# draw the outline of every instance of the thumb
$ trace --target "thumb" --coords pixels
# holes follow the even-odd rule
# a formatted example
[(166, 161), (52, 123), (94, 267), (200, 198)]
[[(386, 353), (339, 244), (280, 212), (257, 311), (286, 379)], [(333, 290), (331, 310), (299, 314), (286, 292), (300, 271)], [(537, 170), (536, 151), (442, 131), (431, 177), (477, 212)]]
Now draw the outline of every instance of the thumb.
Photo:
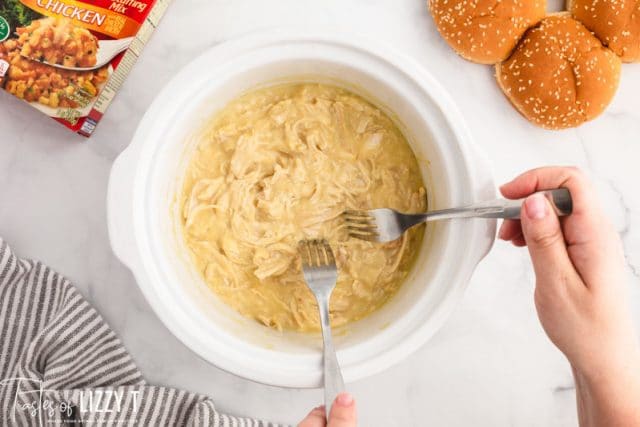
[(524, 201), (521, 217), (522, 231), (528, 247), (538, 283), (555, 283), (558, 278), (565, 275), (574, 269), (568, 255), (566, 246), (558, 218), (545, 196), (541, 194), (533, 194)]
[(327, 427), (356, 427), (357, 423), (356, 406), (353, 397), (347, 393), (342, 393), (337, 396), (331, 409)]

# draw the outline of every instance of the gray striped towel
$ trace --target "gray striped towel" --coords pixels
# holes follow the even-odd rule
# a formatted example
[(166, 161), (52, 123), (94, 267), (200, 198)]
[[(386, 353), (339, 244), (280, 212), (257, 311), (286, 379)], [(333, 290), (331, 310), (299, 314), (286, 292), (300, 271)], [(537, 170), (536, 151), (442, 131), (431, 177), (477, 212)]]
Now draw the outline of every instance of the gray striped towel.
[(238, 418), (219, 413), (208, 397), (167, 387), (149, 386), (118, 338), (98, 313), (84, 299), (69, 281), (39, 262), (18, 259), (0, 237), (0, 426), (41, 426), (45, 425), (100, 426), (244, 426), (269, 427), (277, 424), (245, 418)]

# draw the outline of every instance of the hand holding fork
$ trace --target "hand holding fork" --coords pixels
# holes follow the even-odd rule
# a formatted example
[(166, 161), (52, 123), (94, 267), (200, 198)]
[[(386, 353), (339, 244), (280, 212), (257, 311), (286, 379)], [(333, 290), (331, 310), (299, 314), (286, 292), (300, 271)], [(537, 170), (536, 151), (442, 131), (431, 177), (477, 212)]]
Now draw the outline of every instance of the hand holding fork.
[[(505, 199), (490, 200), (462, 207), (438, 210), (417, 214), (407, 214), (386, 208), (367, 210), (347, 210), (342, 214), (348, 232), (351, 237), (374, 242), (389, 242), (397, 239), (408, 229), (418, 224), (435, 220), (459, 218), (490, 218), (519, 219), (522, 205), (524, 199), (513, 200)], [(572, 199), (569, 191), (565, 187), (552, 190), (540, 191), (549, 201), (555, 212), (559, 216), (569, 215), (572, 210)]]

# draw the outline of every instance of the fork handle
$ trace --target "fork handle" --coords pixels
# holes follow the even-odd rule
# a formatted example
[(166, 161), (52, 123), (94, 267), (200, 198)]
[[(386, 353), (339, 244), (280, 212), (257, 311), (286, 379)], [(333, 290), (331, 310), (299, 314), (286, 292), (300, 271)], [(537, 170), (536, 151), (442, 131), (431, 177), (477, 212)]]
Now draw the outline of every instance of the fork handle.
[(329, 297), (325, 298), (317, 298), (322, 329), (323, 341), (324, 392), (325, 398), (325, 414), (328, 421), (332, 405), (337, 395), (345, 390), (344, 382), (338, 362), (333, 344), (329, 316)]
[[(522, 205), (525, 199), (518, 199), (514, 200), (506, 199), (497, 199), (492, 201), (482, 202), (466, 206), (465, 207), (431, 211), (421, 215), (415, 215), (423, 217), (417, 222), (423, 222), (443, 219), (480, 217), (485, 218), (520, 219)], [(572, 211), (572, 199), (569, 190), (565, 188), (557, 188), (559, 189), (539, 191), (535, 194), (543, 194), (549, 201), (553, 209), (558, 216), (564, 216), (569, 215)]]

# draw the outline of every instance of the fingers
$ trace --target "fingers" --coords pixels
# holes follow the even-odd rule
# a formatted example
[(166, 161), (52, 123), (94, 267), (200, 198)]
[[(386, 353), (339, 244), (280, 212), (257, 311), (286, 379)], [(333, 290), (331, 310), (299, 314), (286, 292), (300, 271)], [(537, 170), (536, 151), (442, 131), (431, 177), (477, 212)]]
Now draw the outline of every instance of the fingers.
[(526, 246), (526, 243), (522, 232), (521, 225), (519, 220), (504, 220), (502, 224), (498, 234), (498, 238), (502, 240), (509, 241), (515, 246), (519, 247)]
[(515, 238), (522, 235), (522, 231), (519, 220), (504, 220), (499, 231), (498, 236), (501, 239), (507, 241), (511, 241)]
[[(568, 246), (583, 245), (589, 243), (599, 244), (597, 242), (602, 237), (598, 231), (602, 229), (603, 217), (595, 196), (595, 191), (586, 177), (579, 169), (572, 167), (543, 167), (525, 172), (510, 182), (503, 185), (500, 190), (504, 196), (510, 199), (524, 198), (537, 191), (552, 189), (563, 187), (568, 189), (571, 195), (573, 207), (572, 213), (566, 220), (571, 222), (571, 226), (564, 229), (564, 236)], [(515, 226), (511, 225), (508, 231), (516, 236), (518, 232), (514, 230)]]
[(298, 427), (326, 427), (325, 416), (325, 411), (324, 406), (320, 406), (313, 409), (298, 425)]
[(574, 212), (577, 210), (588, 208), (587, 202), (592, 200), (593, 194), (586, 178), (580, 170), (574, 167), (542, 167), (525, 172), (509, 182), (500, 187), (501, 194), (510, 199), (516, 199), (525, 197), (536, 191), (552, 189), (563, 187), (568, 188), (572, 196)]
[(357, 423), (357, 418), (355, 401), (351, 395), (347, 393), (342, 393), (337, 396), (331, 409), (328, 425), (328, 427), (356, 427)]
[(351, 395), (347, 393), (342, 393), (337, 396), (331, 409), (328, 424), (325, 421), (325, 411), (324, 406), (317, 407), (310, 412), (305, 419), (298, 424), (298, 427), (357, 427), (357, 418), (355, 401)]
[(564, 282), (564, 278), (575, 276), (575, 270), (568, 254), (566, 245), (559, 221), (547, 199), (542, 194), (535, 194), (528, 197), (524, 202), (521, 217), (521, 221), (524, 238), (528, 247), (536, 275), (538, 286), (550, 286)]
[[(501, 191), (506, 198), (520, 198), (525, 197), (536, 191), (564, 187), (569, 189), (573, 203), (573, 210), (570, 215), (561, 219), (563, 235), (569, 257), (578, 273), (584, 281), (588, 288), (593, 284), (606, 283), (601, 276), (610, 274), (610, 269), (606, 268), (613, 258), (619, 263), (623, 257), (619, 248), (619, 239), (606, 217), (603, 213), (597, 199), (595, 190), (584, 174), (576, 168), (570, 167), (543, 167), (526, 172), (501, 187)], [(515, 225), (504, 225), (503, 235), (516, 245), (521, 244)], [(524, 239), (528, 244), (528, 239)]]
[(511, 241), (512, 244), (517, 247), (523, 247), (527, 245), (525, 238), (523, 234), (521, 234), (519, 235), (513, 239)]

